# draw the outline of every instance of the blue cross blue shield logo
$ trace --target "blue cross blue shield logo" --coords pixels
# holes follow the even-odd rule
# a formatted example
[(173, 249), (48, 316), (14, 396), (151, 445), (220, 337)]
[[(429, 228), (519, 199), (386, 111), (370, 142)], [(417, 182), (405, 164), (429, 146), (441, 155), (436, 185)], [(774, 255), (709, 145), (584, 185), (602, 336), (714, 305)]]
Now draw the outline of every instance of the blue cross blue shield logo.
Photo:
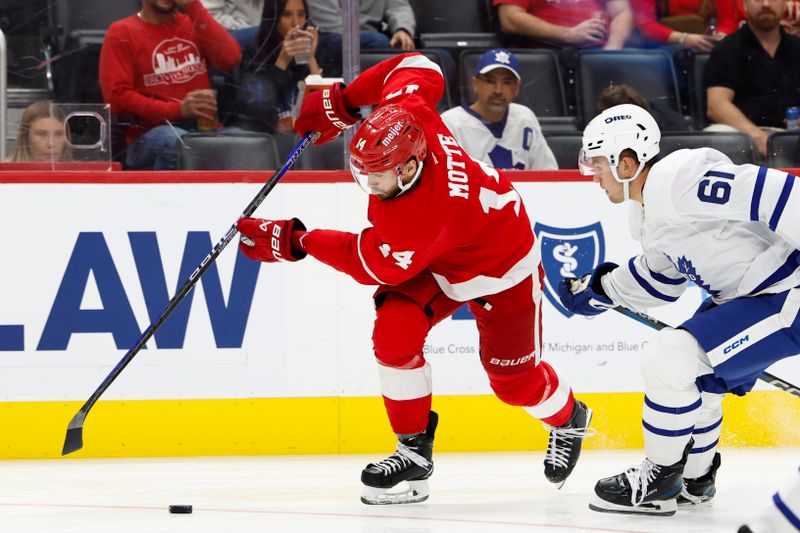
[(541, 248), (542, 265), (545, 273), (545, 295), (557, 310), (568, 318), (574, 314), (563, 307), (558, 297), (557, 288), (562, 279), (569, 277), (578, 277), (591, 272), (604, 260), (605, 248), (604, 237), (601, 223), (597, 222), (587, 226), (575, 228), (561, 228), (549, 226), (537, 222), (533, 228)]

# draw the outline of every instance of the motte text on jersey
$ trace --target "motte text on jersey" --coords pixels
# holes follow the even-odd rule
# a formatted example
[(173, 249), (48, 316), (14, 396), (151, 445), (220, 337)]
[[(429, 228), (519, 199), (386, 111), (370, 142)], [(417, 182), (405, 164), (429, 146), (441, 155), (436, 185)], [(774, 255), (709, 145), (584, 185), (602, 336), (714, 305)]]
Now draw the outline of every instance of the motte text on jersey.
[(451, 197), (469, 198), (469, 190), (468, 177), (465, 171), (466, 165), (463, 152), (454, 137), (438, 134), (438, 139), (443, 149), (447, 155), (446, 161), (449, 191)]

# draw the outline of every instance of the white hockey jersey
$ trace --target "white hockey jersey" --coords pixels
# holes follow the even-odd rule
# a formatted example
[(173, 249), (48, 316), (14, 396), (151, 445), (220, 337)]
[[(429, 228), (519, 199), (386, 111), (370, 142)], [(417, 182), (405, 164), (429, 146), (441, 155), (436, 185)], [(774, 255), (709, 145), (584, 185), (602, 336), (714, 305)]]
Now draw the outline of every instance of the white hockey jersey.
[(505, 119), (497, 124), (487, 124), (480, 116), (467, 106), (456, 107), (448, 110), (441, 115), (443, 121), (470, 156), (496, 168), (505, 169), (536, 170), (557, 170), (558, 166), (554, 156), (545, 139), (538, 120), (532, 110), (520, 104), (511, 103)]
[(800, 179), (786, 172), (753, 165), (734, 165), (727, 156), (713, 148), (679, 150), (665, 157), (651, 168), (643, 192), (642, 220), (639, 230), (644, 252), (602, 278), (603, 289), (615, 303), (638, 310), (674, 301), (681, 295), (689, 279), (707, 291), (718, 304), (739, 297), (778, 293), (800, 285)]

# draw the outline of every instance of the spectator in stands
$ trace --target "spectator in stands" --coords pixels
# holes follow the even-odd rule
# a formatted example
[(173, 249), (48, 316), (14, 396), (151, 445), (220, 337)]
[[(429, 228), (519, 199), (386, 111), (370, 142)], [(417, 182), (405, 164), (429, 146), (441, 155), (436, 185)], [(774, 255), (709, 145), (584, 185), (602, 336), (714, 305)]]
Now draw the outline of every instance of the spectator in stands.
[(199, 0), (143, 0), (141, 12), (113, 23), (108, 30), (100, 55), (100, 85), (106, 102), (110, 104), (113, 112), (133, 114), (137, 123), (126, 131), (127, 150), (126, 163), (130, 169), (152, 168), (158, 170), (173, 168), (175, 163), (175, 145), (181, 135), (194, 128), (213, 129), (216, 125), (216, 95), (211, 89), (208, 73), (208, 62), (225, 71), (237, 64), (240, 58), (240, 46), (208, 12)]
[(266, 0), (256, 47), (246, 49), (239, 90), (234, 109), (234, 115), (228, 124), (251, 130), (286, 133), (292, 131), (291, 109), (297, 94), (297, 82), (306, 78), (310, 74), (320, 74), (321, 70), (317, 61), (318, 37), (317, 27), (307, 26), (309, 19), (309, 10), (305, 0)]
[(216, 21), (226, 28), (243, 49), (254, 43), (258, 34), (263, 8), (264, 0), (201, 0), (203, 4)]
[[(715, 31), (710, 22), (714, 14), (714, 0), (631, 0), (631, 6), (635, 17), (636, 25), (644, 39), (660, 45), (670, 44), (689, 47), (695, 51), (705, 53), (709, 52), (721, 37)], [(665, 12), (659, 12), (662, 8)]]
[(442, 114), (442, 119), (458, 141), (472, 157), (497, 168), (507, 169), (554, 170), (558, 168), (556, 160), (543, 135), (539, 122), (531, 109), (513, 102), (520, 92), (521, 82), (518, 62), (514, 55), (504, 49), (494, 49), (486, 52), (478, 62), (471, 82), (477, 97), (475, 102), (468, 106), (455, 107)]
[(656, 101), (649, 102), (631, 86), (623, 84), (605, 87), (598, 96), (596, 103), (597, 112), (600, 113), (611, 107), (622, 104), (632, 104), (647, 110), (656, 120), (662, 132), (687, 131), (691, 129), (689, 124), (683, 115), (663, 103)]
[[(388, 49), (415, 50), (414, 37), (416, 28), (415, 16), (408, 0), (361, 0), (359, 21), (360, 25), (360, 49)], [(343, 16), (339, 0), (308, 0), (312, 10), (314, 23), (318, 25), (320, 30), (320, 63), (327, 76), (341, 76)]]
[(623, 48), (633, 29), (633, 14), (628, 0), (570, 0), (563, 2), (549, 2), (545, 0), (493, 0), (493, 5), (497, 6), (502, 32), (521, 36), (534, 41), (534, 45), (564, 47), (587, 48), (600, 47), (607, 50), (618, 50)]
[(51, 107), (51, 101), (36, 101), (28, 106), (21, 117), (18, 134), (10, 155), (7, 159), (8, 162), (48, 162), (69, 160), (70, 151), (67, 145), (66, 127), (63, 114), (58, 106)]
[[(723, 36), (731, 34), (738, 29), (745, 23), (747, 16), (742, 0), (716, 0), (717, 8), (719, 15), (719, 20), (718, 31)], [(786, 32), (792, 35), (800, 36), (800, 0), (788, 0), (786, 12), (781, 21), (781, 24)]]
[(785, 128), (785, 115), (788, 107), (800, 105), (800, 38), (789, 34), (780, 26), (787, 7), (787, 0), (744, 0), (748, 23), (721, 41), (713, 50), (706, 65), (704, 84), (707, 92), (707, 115), (715, 123), (708, 127), (707, 131), (726, 131), (737, 130), (748, 134), (754, 142), (762, 157), (766, 156), (769, 131)]

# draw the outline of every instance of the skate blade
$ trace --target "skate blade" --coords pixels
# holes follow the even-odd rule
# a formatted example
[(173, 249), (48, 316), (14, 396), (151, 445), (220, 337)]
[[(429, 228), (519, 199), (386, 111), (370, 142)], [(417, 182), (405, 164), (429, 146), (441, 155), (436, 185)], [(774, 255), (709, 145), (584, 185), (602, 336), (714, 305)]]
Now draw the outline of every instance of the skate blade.
[(607, 513), (647, 515), (658, 516), (671, 516), (675, 514), (677, 510), (677, 502), (675, 499), (663, 501), (651, 501), (638, 506), (626, 506), (614, 504), (606, 501), (596, 496), (589, 504), (589, 508), (594, 511)]
[(713, 506), (713, 498), (710, 498), (699, 503), (694, 503), (690, 501), (679, 501), (676, 507), (680, 510), (687, 510), (702, 509), (709, 508)]
[(383, 488), (371, 487), (364, 484), (361, 498), (361, 502), (368, 505), (387, 505), (417, 503), (427, 500), (429, 496), (429, 486), (427, 480), (417, 480), (404, 482), (394, 487), (387, 489)]

